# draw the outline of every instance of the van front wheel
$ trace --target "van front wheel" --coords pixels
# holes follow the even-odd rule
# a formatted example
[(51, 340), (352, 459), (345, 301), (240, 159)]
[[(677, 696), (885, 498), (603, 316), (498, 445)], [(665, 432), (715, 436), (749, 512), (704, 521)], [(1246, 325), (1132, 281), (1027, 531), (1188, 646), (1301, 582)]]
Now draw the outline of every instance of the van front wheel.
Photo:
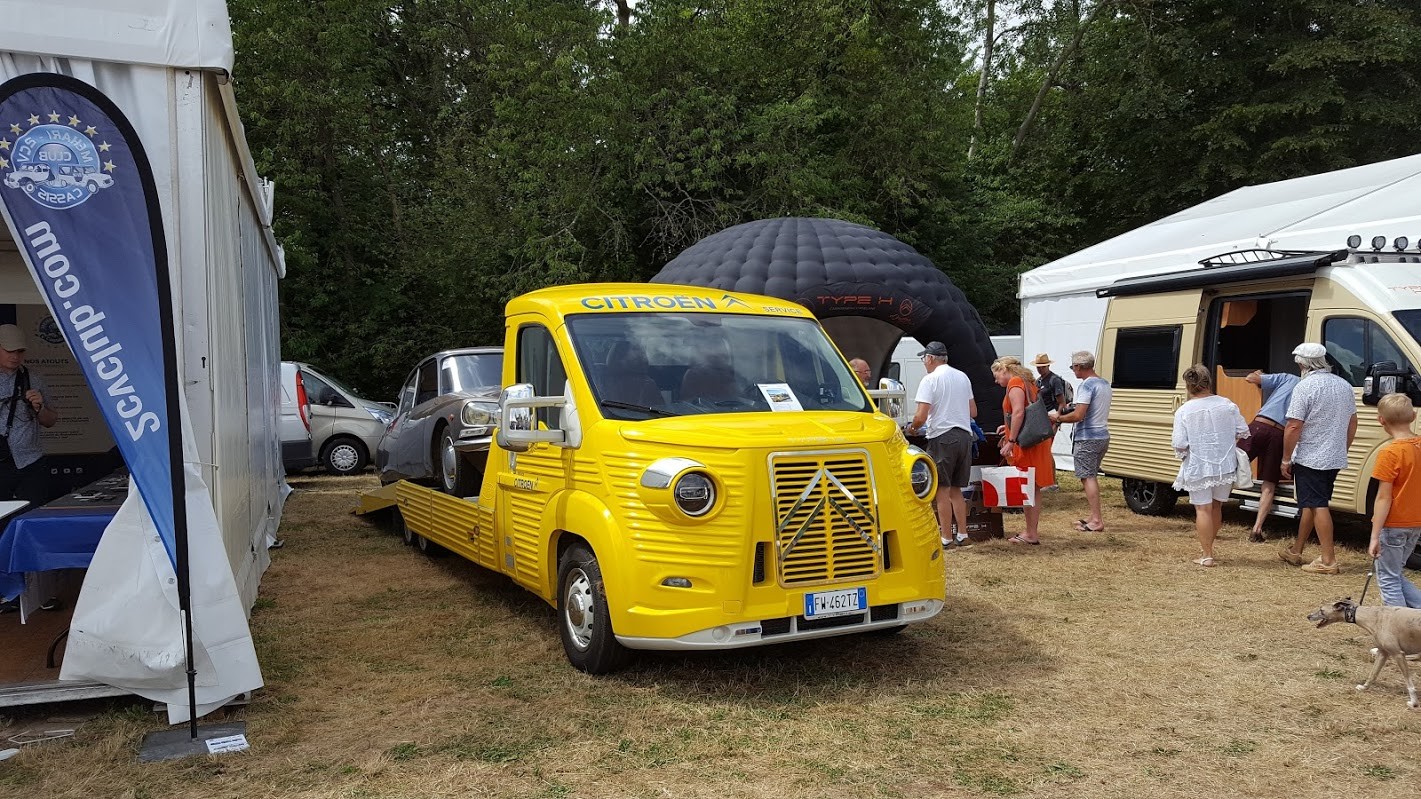
[(1131, 511), (1138, 514), (1157, 516), (1168, 514), (1175, 506), (1178, 496), (1172, 486), (1157, 482), (1127, 478), (1122, 480), (1122, 487), (1126, 504)]
[(595, 675), (609, 673), (620, 667), (627, 659), (627, 650), (616, 640), (612, 628), (600, 566), (595, 555), (585, 544), (577, 543), (568, 548), (559, 560), (558, 617), (561, 637), (567, 658), (573, 666), (584, 672)]

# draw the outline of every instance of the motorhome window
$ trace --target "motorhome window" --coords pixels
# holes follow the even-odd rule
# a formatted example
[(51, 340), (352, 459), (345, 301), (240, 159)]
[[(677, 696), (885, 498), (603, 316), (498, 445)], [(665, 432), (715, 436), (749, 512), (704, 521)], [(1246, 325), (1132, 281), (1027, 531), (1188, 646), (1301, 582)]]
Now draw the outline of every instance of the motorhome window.
[[(789, 385), (789, 397), (805, 410), (873, 411), (856, 376), (833, 348), (820, 326), (811, 319), (705, 313), (580, 314), (568, 318), (568, 330), (578, 356), (606, 417), (632, 420), (675, 415), (767, 411), (771, 407), (765, 396), (777, 384)], [(608, 406), (607, 402), (641, 406), (647, 410)]]
[(421, 364), (418, 370), (417, 381), (417, 389), (414, 404), (419, 405), (434, 399), (440, 395), (438, 375), (435, 361), (431, 360)]
[(1323, 341), (1329, 360), (1335, 372), (1357, 387), (1362, 387), (1369, 365), (1383, 361), (1392, 361), (1405, 370), (1411, 368), (1410, 361), (1383, 328), (1370, 320), (1354, 317), (1335, 317), (1325, 320), (1323, 328)]
[[(566, 388), (566, 372), (552, 336), (544, 326), (530, 325), (520, 329), (518, 333), (518, 354), (516, 382), (532, 384), (536, 397), (562, 396)], [(538, 408), (537, 420), (550, 428), (560, 428), (560, 408)]]
[(1157, 327), (1120, 329), (1117, 333), (1114, 357), (1114, 372), (1111, 382), (1116, 388), (1174, 389), (1177, 381), (1181, 330), (1181, 326), (1161, 326)]

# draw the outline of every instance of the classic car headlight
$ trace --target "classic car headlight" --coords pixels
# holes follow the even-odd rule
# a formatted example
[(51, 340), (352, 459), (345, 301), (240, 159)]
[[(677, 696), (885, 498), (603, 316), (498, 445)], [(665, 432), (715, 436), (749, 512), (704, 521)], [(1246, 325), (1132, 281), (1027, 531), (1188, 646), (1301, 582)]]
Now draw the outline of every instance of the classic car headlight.
[(912, 489), (916, 496), (923, 499), (927, 498), (932, 489), (934, 474), (934, 467), (931, 461), (925, 458), (916, 458), (910, 469), (910, 481)]
[(680, 510), (689, 516), (696, 517), (706, 514), (714, 505), (716, 497), (714, 484), (707, 474), (699, 472), (686, 472), (676, 482), (673, 489), (675, 501)]
[(498, 423), (498, 407), (496, 403), (476, 401), (465, 402), (461, 412), (461, 420), (466, 427), (493, 426)]

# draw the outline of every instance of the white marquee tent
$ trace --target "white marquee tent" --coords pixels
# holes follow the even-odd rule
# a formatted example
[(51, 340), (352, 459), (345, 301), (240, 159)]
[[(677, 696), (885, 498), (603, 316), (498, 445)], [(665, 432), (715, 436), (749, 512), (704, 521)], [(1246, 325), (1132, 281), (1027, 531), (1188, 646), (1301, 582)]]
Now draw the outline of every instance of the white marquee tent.
[[(0, 82), (31, 72), (60, 72), (94, 85), (114, 101), (134, 125), (152, 162), (166, 231), (182, 377), (197, 654), (199, 714), (262, 683), (246, 622), (286, 498), (277, 426), (279, 358), (277, 282), (284, 274), (283, 255), (271, 232), (272, 186), (257, 177), (238, 114), (231, 79), (234, 58), (230, 25), (224, 0), (0, 0)], [(129, 691), (170, 703), (170, 720), (187, 717), (181, 631), (167, 558), (134, 491), (107, 530), (85, 579), (59, 682), (0, 690), (0, 705)], [(0, 225), (0, 304), (42, 304), (11, 235)]]

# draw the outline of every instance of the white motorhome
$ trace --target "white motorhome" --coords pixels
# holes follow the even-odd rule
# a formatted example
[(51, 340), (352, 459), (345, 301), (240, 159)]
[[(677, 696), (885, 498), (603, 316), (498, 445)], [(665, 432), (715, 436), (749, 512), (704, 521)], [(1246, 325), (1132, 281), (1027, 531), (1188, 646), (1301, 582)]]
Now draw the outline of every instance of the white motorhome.
[[(257, 176), (238, 114), (231, 78), (234, 56), (226, 5), (220, 0), (125, 0), (49, 0), (7, 4), (4, 26), (0, 26), (0, 82), (33, 72), (59, 72), (89, 83), (108, 95), (133, 124), (151, 160), (166, 233), (183, 400), (188, 414), (189, 508), (200, 502), (212, 527), (193, 521), (193, 584), (197, 643), (208, 650), (197, 658), (217, 670), (199, 675), (199, 709), (262, 684), (244, 617), (255, 599), (286, 496), (277, 428), (279, 343), (277, 282), (284, 274), (283, 254), (271, 231), (273, 188)], [(138, 653), (181, 652), (181, 626), (163, 630), (164, 640), (142, 639), (147, 606), (126, 601), (90, 601), (91, 616), (74, 622), (62, 666), (19, 688), (0, 687), (0, 706), (135, 692), (187, 711), (186, 681), (181, 667), (157, 674)], [(59, 362), (69, 350), (46, 321), (47, 311), (9, 231), (0, 224), (0, 305), (10, 305), (32, 338), (49, 341)], [(47, 376), (65, 375), (74, 387), (56, 434), (72, 434), (46, 443), (47, 450), (77, 456), (113, 447), (79, 373), (46, 359)], [(109, 541), (141, 534), (141, 525), (112, 523), (103, 534), (104, 543), (85, 577), (83, 596), (119, 595), (146, 579), (103, 557)], [(79, 630), (103, 629), (112, 645), (107, 657), (83, 646)], [(14, 615), (2, 616), (8, 647), (29, 640)], [(144, 585), (144, 594), (167, 619), (161, 585)]]
[[(1104, 341), (1113, 287), (1135, 281), (1146, 282), (1200, 269), (1200, 262), (1232, 252), (1254, 250), (1326, 253), (1345, 248), (1350, 235), (1360, 236), (1361, 258), (1367, 258), (1374, 237), (1384, 237), (1383, 250), (1394, 252), (1395, 239), (1421, 229), (1421, 154), (1319, 175), (1242, 188), (1024, 273), (1020, 283), (1024, 352), (1050, 351), (1054, 358), (1078, 349), (1095, 352), (1102, 361), (1115, 355), (1100, 351), (1118, 340)], [(1390, 328), (1397, 325), (1391, 314), (1403, 296), (1374, 284), (1386, 270), (1402, 270), (1385, 278), (1402, 287), (1421, 281), (1400, 278), (1411, 266), (1354, 267), (1342, 263), (1317, 273), (1329, 285), (1343, 286)], [(1309, 300), (1294, 311), (1289, 336), (1325, 336), (1322, 318), (1304, 323)], [(1203, 326), (1209, 300), (1220, 292), (1205, 285), (1193, 293), (1211, 292), (1203, 304), (1183, 305), (1181, 324)], [(1190, 345), (1179, 353), (1176, 374), (1192, 359), (1211, 361), (1203, 350)], [(1054, 447), (1059, 468), (1070, 468), (1070, 441), (1059, 435)], [(1157, 314), (1149, 319), (1155, 325), (1169, 324)], [(1274, 359), (1267, 361), (1274, 369), (1289, 366)], [(1103, 376), (1114, 380), (1116, 363)], [(1324, 300), (1314, 291), (1311, 302), (1315, 305)], [(1288, 342), (1271, 342), (1277, 350)]]

